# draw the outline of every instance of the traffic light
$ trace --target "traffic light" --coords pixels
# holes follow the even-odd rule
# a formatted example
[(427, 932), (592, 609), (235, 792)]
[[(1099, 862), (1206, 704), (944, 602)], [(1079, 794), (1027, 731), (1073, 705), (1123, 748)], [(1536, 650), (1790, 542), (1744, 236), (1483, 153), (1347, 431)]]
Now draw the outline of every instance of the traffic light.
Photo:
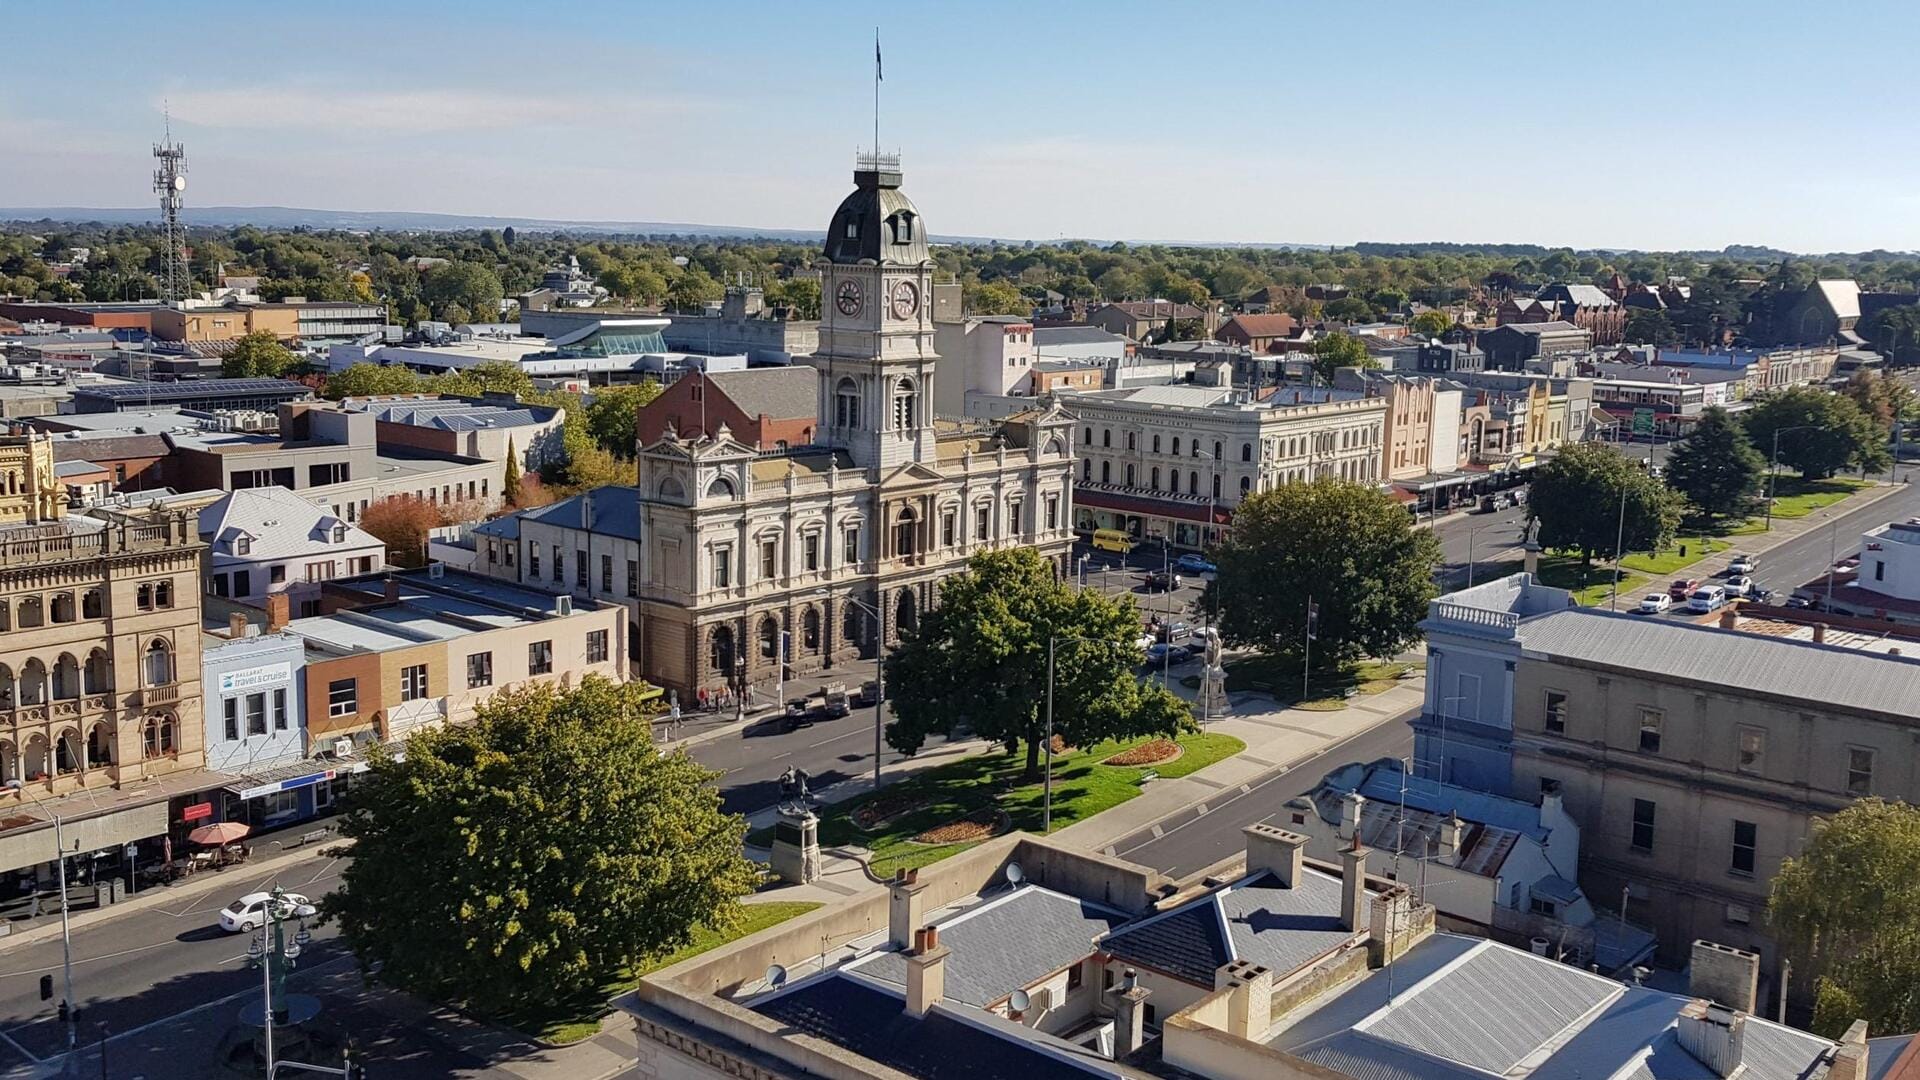
[(68, 1023), (70, 1018), (70, 1007), (68, 1002), (63, 999), (58, 1006), (58, 1017), (61, 1023)]
[(53, 978), (51, 974), (45, 974), (40, 977), (39, 986), (40, 999), (43, 1001), (50, 1000), (53, 994)]

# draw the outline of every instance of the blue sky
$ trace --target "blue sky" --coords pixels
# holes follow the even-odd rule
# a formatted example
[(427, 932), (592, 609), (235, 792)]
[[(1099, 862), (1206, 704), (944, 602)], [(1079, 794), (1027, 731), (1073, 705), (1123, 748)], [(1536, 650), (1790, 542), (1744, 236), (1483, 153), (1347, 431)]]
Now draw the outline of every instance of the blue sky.
[(852, 154), (872, 140), (872, 35), (880, 24), (886, 59), (881, 144), (904, 155), (908, 189), (938, 234), (1324, 243), (1436, 240), (1650, 248), (1767, 244), (1802, 251), (1920, 248), (1920, 107), (1900, 56), (1920, 39), (1920, 3), (1671, 0), (1580, 5), (1440, 2), (919, 4), (411, 2), (241, 5), (171, 2), (8, 4), (0, 92), (0, 205), (144, 206), (164, 100), (190, 156), (189, 202), (821, 228), (847, 186)]

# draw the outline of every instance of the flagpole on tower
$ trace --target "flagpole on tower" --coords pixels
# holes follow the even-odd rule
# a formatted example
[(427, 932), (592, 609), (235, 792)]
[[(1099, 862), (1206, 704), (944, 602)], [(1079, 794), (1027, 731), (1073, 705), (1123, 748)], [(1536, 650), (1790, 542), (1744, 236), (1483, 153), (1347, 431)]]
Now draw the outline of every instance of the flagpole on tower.
[(877, 161), (880, 153), (879, 138), (880, 116), (880, 85), (883, 80), (883, 69), (879, 29), (876, 25), (875, 34), (875, 63), (874, 122), (873, 152)]

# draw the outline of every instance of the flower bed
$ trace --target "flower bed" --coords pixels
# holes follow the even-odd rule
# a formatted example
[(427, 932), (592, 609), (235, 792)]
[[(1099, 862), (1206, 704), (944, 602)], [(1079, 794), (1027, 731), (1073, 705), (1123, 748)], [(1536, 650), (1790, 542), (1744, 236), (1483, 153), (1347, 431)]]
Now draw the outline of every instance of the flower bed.
[(996, 808), (983, 808), (970, 814), (924, 831), (912, 838), (912, 842), (920, 844), (937, 845), (978, 842), (992, 837), (1003, 831), (1007, 823), (1007, 816)]
[(1146, 766), (1160, 764), (1177, 759), (1182, 753), (1181, 747), (1171, 739), (1157, 738), (1148, 741), (1107, 758), (1102, 764), (1125, 767)]
[(925, 795), (909, 792), (882, 794), (866, 802), (850, 813), (849, 818), (856, 827), (868, 831), (884, 828), (899, 818), (912, 813), (927, 805), (930, 800)]

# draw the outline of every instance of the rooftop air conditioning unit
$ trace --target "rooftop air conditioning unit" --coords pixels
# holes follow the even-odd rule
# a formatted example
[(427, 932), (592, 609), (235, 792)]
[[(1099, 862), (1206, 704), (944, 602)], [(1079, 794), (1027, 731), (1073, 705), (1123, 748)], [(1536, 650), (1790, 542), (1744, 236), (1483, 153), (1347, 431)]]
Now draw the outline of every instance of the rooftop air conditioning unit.
[(557, 616), (570, 616), (573, 612), (573, 604), (571, 596), (557, 596), (554, 600), (553, 610)]
[(354, 744), (351, 738), (341, 737), (332, 741), (332, 752), (334, 756), (342, 758), (352, 757), (354, 749)]
[(429, 577), (433, 580), (440, 580), (444, 578), (445, 564), (440, 562), (435, 562), (430, 564), (429, 569)]

